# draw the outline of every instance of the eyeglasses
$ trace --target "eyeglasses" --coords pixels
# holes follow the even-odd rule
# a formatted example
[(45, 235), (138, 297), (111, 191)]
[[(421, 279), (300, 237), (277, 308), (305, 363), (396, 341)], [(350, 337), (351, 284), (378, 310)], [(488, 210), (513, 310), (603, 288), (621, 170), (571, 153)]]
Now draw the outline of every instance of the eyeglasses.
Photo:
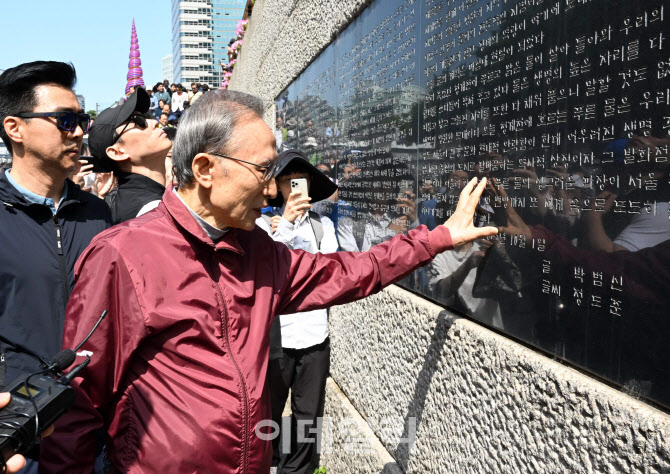
[(275, 161), (272, 165), (261, 165), (232, 157), (218, 153), (210, 152), (210, 154), (240, 162), (251, 165), (264, 170), (263, 175), (263, 181), (270, 181), (274, 175), (279, 166), (279, 162)]
[(30, 112), (16, 114), (17, 117), (24, 118), (31, 118), (52, 117), (56, 117), (56, 124), (59, 129), (63, 131), (72, 132), (76, 130), (77, 126), (81, 127), (84, 133), (89, 132), (91, 116), (85, 113), (79, 113), (67, 111), (61, 111), (59, 112)]
[(120, 137), (131, 123), (135, 123), (139, 128), (143, 129), (147, 127), (147, 119), (143, 115), (139, 114), (134, 114), (129, 117), (127, 122), (122, 130), (117, 135), (116, 133), (112, 144), (116, 143)]

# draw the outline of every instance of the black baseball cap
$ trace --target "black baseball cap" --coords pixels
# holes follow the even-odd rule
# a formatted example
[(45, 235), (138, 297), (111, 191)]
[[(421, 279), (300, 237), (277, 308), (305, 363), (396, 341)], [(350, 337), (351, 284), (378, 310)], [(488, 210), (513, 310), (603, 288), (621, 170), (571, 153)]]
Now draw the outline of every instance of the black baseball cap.
[[(279, 177), (287, 168), (290, 164), (296, 161), (299, 163), (299, 168), (306, 170), (311, 177), (311, 183), (309, 193), (313, 203), (320, 201), (329, 197), (338, 189), (338, 186), (334, 183), (324, 174), (320, 170), (310, 163), (306, 156), (301, 151), (294, 149), (284, 151), (280, 154), (277, 160), (279, 164), (275, 172), (275, 178)], [(280, 207), (285, 203), (282, 195), (279, 191), (276, 197), (269, 200), (269, 205), (273, 207)]]
[(115, 170), (115, 162), (107, 156), (106, 149), (113, 144), (115, 132), (117, 127), (128, 121), (131, 115), (136, 111), (142, 114), (147, 113), (150, 107), (150, 97), (144, 88), (138, 87), (136, 91), (122, 104), (113, 106), (102, 111), (95, 120), (89, 131), (88, 141), (91, 153), (94, 157), (98, 159), (102, 167), (110, 171)]

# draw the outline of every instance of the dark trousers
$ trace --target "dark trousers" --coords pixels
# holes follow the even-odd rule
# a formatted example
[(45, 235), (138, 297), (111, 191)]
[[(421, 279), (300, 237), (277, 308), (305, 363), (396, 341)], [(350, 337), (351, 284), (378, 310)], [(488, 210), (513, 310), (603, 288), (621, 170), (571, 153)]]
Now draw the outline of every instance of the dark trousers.
[[(325, 386), (330, 364), (330, 350), (329, 337), (323, 343), (306, 349), (284, 349), (282, 358), (269, 361), (268, 376), (272, 408), (272, 419), (281, 429), (282, 423), (282, 413), (285, 406), (289, 390), (291, 390), (291, 402), (290, 447), (283, 443), (280, 451), (280, 439), (286, 437), (281, 434), (273, 440), (273, 465), (277, 465), (283, 452), (288, 454), (280, 472), (285, 474), (304, 473), (312, 474), (315, 468), (311, 465), (317, 449), (316, 434), (311, 434), (309, 430), (316, 432), (316, 419), (323, 416), (325, 397)], [(298, 442), (298, 420), (302, 420), (300, 425), (304, 442)]]

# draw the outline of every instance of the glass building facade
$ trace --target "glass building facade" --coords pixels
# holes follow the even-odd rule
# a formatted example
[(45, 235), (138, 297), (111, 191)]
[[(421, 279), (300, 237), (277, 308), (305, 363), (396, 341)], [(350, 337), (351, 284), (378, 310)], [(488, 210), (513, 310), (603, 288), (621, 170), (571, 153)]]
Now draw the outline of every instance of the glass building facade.
[(172, 0), (172, 49), (174, 81), (189, 86), (191, 82), (205, 83), (213, 87), (218, 87), (222, 81), (221, 62), (228, 63), (227, 47), (231, 38), (235, 37), (235, 30), (238, 21), (243, 17), (246, 0), (192, 0), (184, 1)]

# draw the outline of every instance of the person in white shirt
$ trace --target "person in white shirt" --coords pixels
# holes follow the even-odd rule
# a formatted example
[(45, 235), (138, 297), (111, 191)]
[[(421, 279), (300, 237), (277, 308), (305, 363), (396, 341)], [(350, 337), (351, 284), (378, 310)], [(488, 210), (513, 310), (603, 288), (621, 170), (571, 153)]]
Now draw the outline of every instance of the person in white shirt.
[(184, 104), (189, 103), (188, 94), (184, 92), (184, 86), (178, 83), (177, 87), (177, 91), (172, 95), (171, 110), (175, 115), (179, 118), (184, 111)]
[[(287, 454), (282, 473), (312, 473), (315, 468), (312, 464), (316, 445), (315, 440), (316, 420), (323, 415), (325, 396), (325, 386), (330, 364), (330, 350), (328, 329), (327, 310), (316, 310), (295, 314), (286, 314), (274, 319), (281, 326), (273, 325), (271, 332), (270, 362), (268, 372), (273, 421), (281, 428), (282, 413), (291, 389), (291, 412), (290, 446), (282, 445), (282, 452)], [(274, 210), (256, 221), (274, 240), (283, 243), (292, 249), (300, 249), (312, 253), (333, 253), (339, 249), (333, 223), (328, 217), (320, 216), (311, 210), (311, 203), (326, 199), (337, 190), (337, 186), (319, 170), (309, 163), (305, 155), (296, 150), (287, 150), (279, 155), (276, 176), (278, 196), (269, 201)], [(309, 196), (304, 196), (298, 191), (292, 192), (291, 179), (305, 178), (308, 182)], [(279, 441), (282, 436), (278, 434), (273, 441), (273, 466), (280, 462)]]

